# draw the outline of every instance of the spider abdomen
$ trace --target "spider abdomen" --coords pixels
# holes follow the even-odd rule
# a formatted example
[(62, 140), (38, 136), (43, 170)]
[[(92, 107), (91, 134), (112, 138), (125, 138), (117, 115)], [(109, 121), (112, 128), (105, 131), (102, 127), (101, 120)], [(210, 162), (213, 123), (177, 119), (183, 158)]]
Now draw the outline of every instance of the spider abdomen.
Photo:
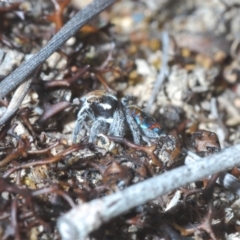
[(131, 105), (127, 107), (128, 111), (129, 114), (133, 117), (136, 122), (144, 132), (145, 129), (150, 130), (154, 132), (160, 136), (163, 132), (162, 127), (157, 123), (155, 119), (146, 113), (141, 109), (134, 105)]

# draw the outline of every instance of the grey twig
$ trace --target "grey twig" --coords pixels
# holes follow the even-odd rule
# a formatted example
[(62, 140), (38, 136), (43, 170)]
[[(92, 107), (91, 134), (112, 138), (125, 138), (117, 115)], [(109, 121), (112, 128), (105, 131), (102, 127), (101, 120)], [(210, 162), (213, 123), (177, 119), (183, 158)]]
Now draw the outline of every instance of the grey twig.
[(2, 98), (7, 94), (18, 86), (22, 82), (42, 63), (54, 52), (67, 40), (77, 31), (82, 27), (89, 21), (98, 14), (105, 9), (111, 5), (116, 0), (95, 0), (92, 2), (79, 12), (60, 29), (58, 33), (49, 41), (47, 45), (31, 58), (26, 62), (24, 63), (7, 77), (0, 83), (0, 98)]
[(72, 209), (66, 214), (59, 218), (57, 223), (59, 231), (63, 240), (78, 239), (85, 239), (91, 231), (98, 229), (102, 224), (107, 222), (113, 218), (118, 216), (135, 207), (145, 203), (150, 200), (154, 199), (159, 196), (170, 192), (189, 183), (199, 180), (210, 175), (225, 171), (232, 168), (240, 163), (240, 144), (239, 144), (226, 149), (219, 153), (202, 159), (194, 164), (183, 166), (131, 186), (120, 192), (83, 204)]
[(146, 109), (147, 112), (149, 112), (151, 107), (154, 102), (159, 91), (161, 86), (163, 83), (166, 77), (169, 73), (168, 68), (168, 59), (169, 41), (169, 36), (167, 32), (163, 30), (162, 35), (162, 62), (161, 69), (158, 75), (153, 88), (151, 96), (149, 99)]
[[(240, 180), (237, 179), (237, 178), (230, 174), (225, 172), (223, 172), (217, 180), (217, 183), (229, 190), (236, 194), (240, 196)], [(203, 158), (200, 157), (191, 151), (184, 148), (183, 151), (188, 154), (185, 160), (185, 164), (194, 164), (199, 161), (202, 161)]]

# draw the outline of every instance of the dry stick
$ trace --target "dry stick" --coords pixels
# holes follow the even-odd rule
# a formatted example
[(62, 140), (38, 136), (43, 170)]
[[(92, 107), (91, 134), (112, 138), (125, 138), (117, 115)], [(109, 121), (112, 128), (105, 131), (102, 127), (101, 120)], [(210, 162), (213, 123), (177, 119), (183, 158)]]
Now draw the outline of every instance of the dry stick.
[(163, 83), (166, 77), (167, 76), (169, 75), (168, 64), (168, 58), (169, 40), (169, 36), (167, 32), (163, 30), (162, 35), (162, 45), (163, 43), (162, 52), (162, 64), (161, 69), (158, 75), (153, 88), (151, 96), (148, 101), (146, 110), (149, 112), (156, 98), (161, 86)]
[[(223, 174), (222, 172), (216, 182), (227, 189), (231, 191), (239, 196), (240, 196), (240, 180), (233, 176), (233, 175), (224, 172)], [(185, 164), (195, 164), (195, 162), (201, 161), (203, 158), (200, 157), (196, 154), (192, 152), (191, 151), (184, 148), (183, 151), (188, 154), (187, 158), (185, 158), (189, 160), (187, 162), (185, 159)], [(191, 160), (189, 159), (190, 157), (191, 159)]]
[(239, 144), (226, 149), (217, 154), (204, 158), (200, 161), (189, 165), (180, 167), (164, 173), (160, 175), (133, 185), (122, 191), (81, 205), (76, 207), (58, 219), (57, 226), (63, 240), (78, 239), (84, 239), (94, 230), (98, 229), (101, 225), (133, 208), (152, 200), (159, 196), (166, 194), (189, 183), (196, 181), (213, 174), (227, 170), (232, 168), (240, 163), (240, 144)]
[(42, 63), (54, 52), (67, 40), (76, 32), (94, 17), (109, 6), (114, 3), (115, 0), (95, 0), (80, 11), (64, 25), (62, 29), (48, 42), (48, 44), (35, 55), (28, 60), (28, 61), (24, 63), (7, 77), (0, 83), (0, 99), (4, 97), (7, 94), (14, 89), (22, 82)]
[(38, 75), (39, 71), (41, 66), (40, 65), (33, 75), (26, 81), (20, 84), (14, 93), (6, 111), (4, 114), (4, 115), (0, 120), (0, 125), (4, 124), (5, 123), (12, 117), (19, 108), (19, 107), (27, 94), (33, 79)]
[(4, 124), (8, 120), (10, 119), (19, 108), (30, 87), (32, 80), (33, 79), (29, 79), (21, 84), (14, 93), (12, 98), (6, 111), (3, 116), (0, 120), (0, 125)]

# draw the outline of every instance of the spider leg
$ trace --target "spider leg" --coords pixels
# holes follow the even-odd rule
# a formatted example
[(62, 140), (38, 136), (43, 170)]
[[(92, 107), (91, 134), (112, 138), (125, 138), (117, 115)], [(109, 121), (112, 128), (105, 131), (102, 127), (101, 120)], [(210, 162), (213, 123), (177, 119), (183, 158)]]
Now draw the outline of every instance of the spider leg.
[(108, 122), (102, 120), (96, 119), (93, 124), (90, 131), (89, 138), (89, 142), (95, 142), (98, 135), (98, 134), (102, 133), (103, 134), (107, 134), (109, 127), (109, 123), (106, 123)]
[(121, 137), (123, 137), (125, 133), (125, 119), (123, 111), (119, 109), (120, 110), (116, 110), (113, 116), (113, 120), (110, 126), (108, 133), (110, 135)]
[(82, 111), (80, 110), (78, 114), (78, 117), (76, 122), (75, 125), (72, 137), (72, 142), (75, 143), (77, 142), (77, 138), (81, 129), (83, 125), (83, 124), (88, 116), (87, 112)]
[(142, 130), (144, 134), (147, 138), (158, 138), (161, 136), (152, 130), (147, 128), (145, 128), (143, 129)]
[(126, 113), (126, 118), (127, 122), (132, 134), (133, 138), (135, 144), (140, 144), (141, 134), (141, 130), (140, 130), (138, 125), (134, 119), (130, 114)]

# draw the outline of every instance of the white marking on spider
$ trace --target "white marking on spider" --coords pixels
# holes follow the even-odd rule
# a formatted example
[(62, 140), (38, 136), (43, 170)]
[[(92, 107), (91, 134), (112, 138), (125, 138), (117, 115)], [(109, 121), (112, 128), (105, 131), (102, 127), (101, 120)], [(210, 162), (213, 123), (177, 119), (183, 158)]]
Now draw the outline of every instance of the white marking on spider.
[(108, 123), (112, 123), (113, 122), (113, 118), (109, 118), (99, 117), (97, 119)]
[(103, 109), (108, 110), (106, 109), (111, 109), (112, 107), (110, 104), (106, 103), (100, 103), (99, 105), (103, 107)]

